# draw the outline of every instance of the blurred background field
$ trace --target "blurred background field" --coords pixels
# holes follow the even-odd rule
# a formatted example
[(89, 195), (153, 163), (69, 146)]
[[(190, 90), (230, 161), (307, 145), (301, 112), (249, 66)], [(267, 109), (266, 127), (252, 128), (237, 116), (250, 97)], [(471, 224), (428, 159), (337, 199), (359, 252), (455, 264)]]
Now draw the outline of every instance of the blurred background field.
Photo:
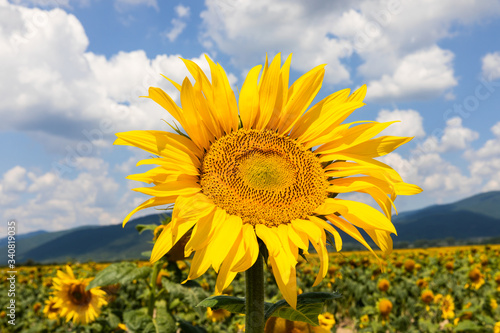
[[(319, 267), (319, 260), (310, 254), (308, 262), (301, 260), (297, 269), (299, 293), (314, 291), (339, 291), (343, 297), (326, 304), (323, 310), (327, 317), (330, 313), (335, 320), (329, 332), (493, 332), (494, 324), (500, 321), (500, 310), (497, 303), (500, 298), (500, 245), (478, 245), (419, 249), (395, 250), (383, 264), (379, 265), (373, 255), (366, 251), (331, 253), (328, 276), (316, 288), (311, 288)], [(143, 275), (124, 284), (115, 284), (104, 287), (108, 304), (94, 323), (76, 326), (72, 322), (66, 323), (64, 319), (48, 320), (45, 308), (57, 270), (64, 269), (64, 265), (35, 265), (18, 267), (16, 327), (8, 326), (5, 311), (0, 312), (1, 332), (141, 332), (154, 331), (145, 312), (148, 300), (148, 287), (150, 270), (145, 269)], [(243, 331), (244, 315), (230, 314), (222, 310), (210, 310), (196, 306), (201, 300), (213, 294), (216, 276), (213, 269), (197, 280), (180, 284), (187, 276), (190, 260), (166, 262), (157, 276), (156, 285), (160, 292), (159, 303), (178, 320), (178, 332), (234, 332)], [(89, 262), (85, 263), (69, 263), (77, 277), (93, 277), (110, 264)], [(288, 332), (284, 328), (296, 327), (294, 332), (328, 332), (305, 324), (279, 323), (285, 319), (271, 319), (276, 322), (266, 328), (270, 332)], [(271, 272), (267, 271), (266, 300), (275, 301), (282, 299)], [(244, 276), (240, 274), (223, 294), (244, 297)], [(4, 310), (9, 301), (7, 295), (8, 281), (3, 280), (0, 302)], [(151, 267), (148, 261), (134, 261), (129, 264), (139, 267)]]

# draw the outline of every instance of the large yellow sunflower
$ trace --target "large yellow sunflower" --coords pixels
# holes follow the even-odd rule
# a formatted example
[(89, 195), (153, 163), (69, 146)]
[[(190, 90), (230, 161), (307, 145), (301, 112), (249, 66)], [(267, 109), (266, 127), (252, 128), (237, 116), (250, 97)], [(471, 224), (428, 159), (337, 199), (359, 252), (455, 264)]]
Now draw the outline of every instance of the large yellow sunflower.
[(57, 278), (54, 278), (54, 290), (55, 302), (52, 306), (59, 309), (59, 317), (66, 317), (66, 321), (72, 320), (76, 323), (87, 324), (94, 321), (99, 315), (101, 306), (108, 304), (105, 298), (105, 292), (97, 288), (93, 288), (87, 291), (85, 289), (92, 278), (84, 279), (76, 279), (70, 266), (66, 266), (66, 272), (60, 271), (57, 272)]
[[(289, 87), (290, 56), (281, 67), (281, 57), (279, 53), (269, 65), (267, 59), (259, 79), (262, 64), (250, 70), (241, 88), (238, 102), (222, 67), (206, 57), (210, 67), (211, 82), (196, 63), (182, 59), (195, 80), (194, 84), (186, 77), (181, 85), (167, 78), (180, 92), (181, 109), (161, 88), (150, 87), (148, 97), (165, 108), (182, 126), (184, 132), (173, 133), (161, 131), (134, 131), (119, 133), (115, 144), (137, 146), (159, 157), (140, 161), (137, 165), (154, 164), (159, 166), (144, 173), (131, 175), (127, 178), (155, 185), (134, 190), (153, 196), (133, 210), (124, 220), (124, 225), (134, 213), (145, 208), (175, 203), (171, 222), (165, 228), (156, 242), (151, 257), (152, 262), (159, 260), (187, 231), (192, 230), (192, 235), (185, 249), (186, 255), (194, 254), (188, 279), (196, 279), (212, 266), (218, 274), (215, 293), (221, 293), (238, 273), (251, 268), (259, 254), (258, 238), (266, 245), (275, 278), (284, 297), (291, 306), (296, 307), (296, 267), (299, 249), (307, 253), (310, 242), (320, 256), (321, 264), (315, 285), (326, 275), (329, 266), (325, 231), (332, 234), (338, 251), (343, 245), (337, 228), (352, 236), (373, 252), (357, 228), (362, 228), (384, 252), (390, 252), (392, 245), (390, 234), (396, 231), (390, 219), (393, 202), (397, 195), (411, 195), (422, 191), (418, 186), (404, 183), (396, 171), (374, 158), (387, 154), (412, 139), (407, 137), (382, 136), (373, 138), (392, 123), (365, 121), (341, 124), (355, 109), (364, 105), (366, 85), (351, 94), (349, 89), (342, 90), (325, 98), (304, 113), (320, 89), (324, 74), (324, 65), (318, 66), (305, 74)], [(363, 203), (335, 198), (338, 193), (360, 192), (370, 194), (380, 206), (383, 213)]]

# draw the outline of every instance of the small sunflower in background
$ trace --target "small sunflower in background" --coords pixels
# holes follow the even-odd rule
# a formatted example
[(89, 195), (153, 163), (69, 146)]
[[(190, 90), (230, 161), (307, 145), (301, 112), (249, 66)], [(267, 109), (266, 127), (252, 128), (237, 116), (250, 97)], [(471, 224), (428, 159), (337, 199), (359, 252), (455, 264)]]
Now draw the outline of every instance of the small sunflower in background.
[(45, 305), (43, 311), (44, 315), (49, 319), (55, 320), (59, 318), (60, 309), (56, 306), (55, 305), (57, 301), (57, 299), (52, 296), (50, 296), (48, 300), (45, 301)]
[(390, 287), (390, 282), (386, 279), (381, 279), (378, 281), (377, 288), (382, 292), (386, 292)]
[(378, 301), (377, 304), (378, 309), (381, 315), (384, 320), (387, 320), (393, 308), (393, 304), (392, 303), (389, 299), (383, 298)]
[(54, 298), (55, 302), (52, 306), (59, 309), (59, 317), (65, 317), (67, 322), (71, 320), (75, 323), (80, 324), (87, 324), (94, 321), (99, 315), (101, 307), (107, 304), (105, 297), (106, 293), (98, 288), (93, 288), (87, 291), (85, 290), (92, 278), (80, 279), (75, 278), (74, 274), (70, 266), (66, 266), (66, 272), (62, 271), (57, 271), (57, 277), (53, 279), (54, 285)]
[(440, 301), (441, 305), (442, 317), (444, 319), (453, 319), (455, 316), (455, 306), (453, 298), (451, 295), (445, 295)]
[[(307, 254), (310, 242), (319, 255), (321, 263), (314, 286), (320, 283), (328, 271), (327, 239), (340, 251), (343, 244), (338, 229), (353, 237), (375, 254), (358, 229), (363, 229), (386, 255), (392, 251), (391, 234), (397, 234), (391, 219), (393, 202), (398, 195), (412, 195), (421, 192), (420, 187), (404, 182), (396, 171), (376, 158), (387, 154), (412, 139), (408, 137), (376, 136), (394, 122), (361, 121), (342, 123), (350, 114), (364, 105), (366, 85), (351, 93), (347, 88), (328, 96), (309, 108), (320, 89), (324, 75), (324, 65), (317, 66), (289, 86), (290, 55), (282, 65), (279, 53), (270, 64), (256, 66), (250, 70), (242, 86), (237, 100), (223, 68), (207, 57), (211, 75), (211, 81), (198, 65), (189, 60), (182, 59), (194, 79), (194, 83), (187, 78), (180, 84), (169, 80), (180, 92), (181, 109), (161, 88), (150, 87), (148, 97), (166, 109), (180, 124), (183, 130), (173, 127), (176, 133), (149, 130), (118, 133), (115, 144), (138, 147), (159, 157), (139, 161), (138, 165), (158, 165), (145, 173), (131, 175), (126, 178), (154, 185), (133, 190), (152, 196), (125, 217), (124, 225), (135, 212), (146, 208), (174, 204), (171, 222), (163, 230), (152, 249), (151, 262), (159, 260), (190, 230), (192, 234), (185, 248), (186, 257), (194, 253), (188, 279), (195, 279), (212, 267), (218, 274), (215, 289), (216, 294), (222, 293), (239, 272), (247, 271), (257, 261), (260, 240), (267, 248), (271, 267), (279, 288), (287, 302), (295, 308), (297, 303), (296, 268), (299, 250)], [(337, 194), (359, 192), (371, 195), (383, 212), (363, 203), (340, 199)]]

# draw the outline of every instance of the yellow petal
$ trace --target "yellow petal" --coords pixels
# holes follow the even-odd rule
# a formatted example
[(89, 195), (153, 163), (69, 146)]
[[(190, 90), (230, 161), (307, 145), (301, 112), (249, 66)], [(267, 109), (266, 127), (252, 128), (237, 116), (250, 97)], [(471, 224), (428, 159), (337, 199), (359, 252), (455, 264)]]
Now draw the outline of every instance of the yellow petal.
[(222, 263), (219, 273), (217, 277), (215, 289), (215, 294), (222, 294), (223, 290), (227, 288), (234, 278), (236, 276), (237, 272), (232, 271), (233, 264), (245, 255), (245, 248), (243, 240), (243, 233), (241, 229), (236, 239), (228, 253), (225, 260)]
[(356, 240), (363, 245), (379, 259), (379, 258), (368, 243), (365, 240), (358, 230), (353, 225), (339, 217), (333, 214), (325, 217), (332, 223), (332, 224), (340, 229)]
[(392, 251), (393, 247), (393, 242), (389, 232), (384, 231), (380, 230), (376, 230), (368, 229), (369, 230), (365, 230), (372, 239), (382, 251), (385, 256), (389, 255)]
[(217, 221), (218, 227), (212, 240), (207, 245), (209, 250), (209, 254), (212, 259), (212, 265), (215, 271), (218, 272), (220, 266), (223, 261), (226, 257), (230, 249), (234, 243), (237, 237), (241, 233), (242, 227), (242, 219), (238, 216), (227, 214), (224, 220)]
[(242, 229), (243, 235), (243, 240), (245, 248), (244, 254), (241, 259), (231, 267), (231, 271), (236, 272), (240, 272), (245, 271), (253, 266), (258, 257), (259, 253), (259, 246), (255, 232), (254, 227), (249, 224), (244, 224)]
[(151, 198), (145, 201), (133, 210), (124, 218), (123, 223), (123, 227), (128, 222), (132, 215), (136, 213), (138, 211), (147, 208), (163, 205), (174, 203), (178, 196), (179, 195), (171, 195), (173, 196), (157, 197)]
[[(337, 110), (333, 108), (339, 105), (345, 101), (349, 93), (350, 89), (344, 89), (328, 96), (313, 106), (299, 119), (290, 134), (290, 138), (296, 139), (294, 138), (307, 139), (303, 136), (307, 130), (314, 130), (316, 126), (317, 126), (332, 118), (340, 119), (344, 117), (340, 116)], [(342, 122), (345, 118), (338, 122)]]
[(197, 193), (201, 191), (200, 185), (196, 181), (195, 177), (191, 176), (183, 176), (186, 177), (193, 177), (192, 179), (175, 181), (150, 187), (146, 187), (136, 188), (132, 189), (132, 190), (149, 195), (157, 197), (169, 197), (175, 195), (177, 196), (182, 195), (191, 195)]
[(366, 204), (354, 201), (337, 199), (327, 198), (324, 203), (315, 210), (315, 213), (322, 215), (327, 215), (338, 212), (354, 225), (366, 229), (379, 229), (388, 231), (396, 234), (396, 229), (389, 219), (376, 209)]
[(284, 134), (289, 132), (308, 107), (318, 92), (321, 87), (324, 75), (324, 65), (321, 65), (314, 68), (302, 76), (290, 87), (289, 91), (288, 100), (282, 115), (281, 120), (278, 126), (278, 134)]
[(277, 235), (271, 229), (273, 228), (268, 228), (268, 227), (262, 224), (257, 224), (255, 227), (256, 234), (265, 244), (268, 250), (270, 255), (275, 256), (280, 252), (280, 241)]
[(273, 60), (271, 64), (265, 73), (262, 77), (259, 89), (259, 101), (260, 105), (259, 112), (259, 116), (256, 122), (255, 127), (257, 129), (261, 129), (265, 128), (271, 118), (273, 113), (279, 86), (279, 77), (281, 62), (281, 56), (279, 52)]
[(174, 133), (159, 131), (147, 130), (149, 131), (133, 131), (116, 133), (117, 139), (113, 144), (120, 145), (124, 145), (135, 146), (153, 154), (165, 157), (177, 157), (184, 160), (188, 159), (190, 161), (195, 165), (199, 166), (199, 159), (202, 155), (202, 151), (189, 139), (184, 136)]
[(262, 65), (260, 65), (251, 69), (248, 74), (242, 86), (239, 96), (239, 107), (242, 124), (244, 129), (247, 130), (251, 128), (254, 124), (256, 118), (259, 113), (259, 97), (257, 85), (258, 78)]
[[(289, 267), (289, 270), (283, 271), (279, 270), (277, 260), (274, 256), (270, 256), (269, 259), (272, 266), (273, 272), (274, 275), (279, 288), (284, 297), (287, 302), (292, 308), (296, 309), (297, 303), (297, 296), (296, 275), (296, 271), (295, 267)], [(283, 276), (287, 276), (288, 280), (286, 284), (284, 281)]]

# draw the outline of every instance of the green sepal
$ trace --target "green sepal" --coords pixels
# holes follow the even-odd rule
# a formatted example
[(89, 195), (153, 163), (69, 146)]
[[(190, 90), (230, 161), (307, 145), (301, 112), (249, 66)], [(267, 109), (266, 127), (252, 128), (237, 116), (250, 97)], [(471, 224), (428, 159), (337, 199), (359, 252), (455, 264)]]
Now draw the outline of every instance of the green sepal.
[(152, 232), (160, 225), (154, 224), (149, 224), (147, 225), (143, 224), (139, 224), (135, 226), (137, 227), (136, 228), (140, 235), (141, 234), (146, 230), (151, 230)]

